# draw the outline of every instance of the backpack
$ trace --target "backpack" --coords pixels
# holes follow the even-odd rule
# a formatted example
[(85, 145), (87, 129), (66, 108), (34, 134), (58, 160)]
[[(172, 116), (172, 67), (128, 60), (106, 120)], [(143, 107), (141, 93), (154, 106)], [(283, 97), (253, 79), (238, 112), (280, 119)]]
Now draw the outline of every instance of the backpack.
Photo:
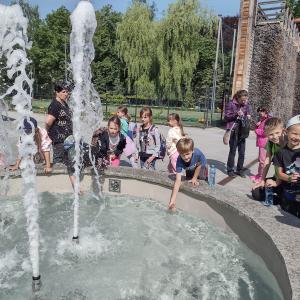
[[(164, 136), (160, 133), (160, 150), (158, 155), (158, 159), (162, 159), (163, 160), (166, 154), (166, 140)], [(154, 133), (156, 128), (158, 128), (154, 125), (153, 124), (150, 128), (150, 133), (153, 137), (154, 143), (156, 143), (155, 139), (155, 135)]]
[(132, 139), (134, 139), (136, 137), (137, 133), (137, 124), (133, 122), (129, 122), (128, 127), (127, 135)]
[[(166, 154), (166, 140), (164, 136), (160, 133), (160, 144), (161, 144), (159, 152), (157, 159), (161, 159), (163, 160)], [(149, 128), (148, 133), (148, 137), (150, 133), (152, 135), (154, 144), (156, 144), (155, 137), (155, 136), (154, 132), (157, 127), (154, 125), (153, 125)], [(139, 130), (141, 133), (142, 129), (142, 126), (140, 126)]]
[(245, 116), (245, 118), (240, 120), (239, 129), (239, 138), (242, 139), (248, 138), (250, 131), (250, 122), (247, 116)]

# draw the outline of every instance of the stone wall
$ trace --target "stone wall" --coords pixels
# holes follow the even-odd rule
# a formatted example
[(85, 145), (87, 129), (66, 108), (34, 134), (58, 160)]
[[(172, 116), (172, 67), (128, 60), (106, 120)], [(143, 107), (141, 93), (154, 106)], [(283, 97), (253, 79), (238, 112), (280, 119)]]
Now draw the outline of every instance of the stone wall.
[(296, 47), (293, 46), (293, 43), (280, 23), (273, 23), (257, 26), (256, 25), (254, 37), (254, 49), (252, 57), (250, 74), (249, 89), (249, 102), (251, 113), (253, 117), (252, 128), (258, 119), (257, 110), (258, 105), (266, 105), (270, 112), (273, 112), (274, 116), (281, 118), (285, 124), (294, 114), (300, 114), (300, 80), (299, 76), (300, 70), (300, 59)]

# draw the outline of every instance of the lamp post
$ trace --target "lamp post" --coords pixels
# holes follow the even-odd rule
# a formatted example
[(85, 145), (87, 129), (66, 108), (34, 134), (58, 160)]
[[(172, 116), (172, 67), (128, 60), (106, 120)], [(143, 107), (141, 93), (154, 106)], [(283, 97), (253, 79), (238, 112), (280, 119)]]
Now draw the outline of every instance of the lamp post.
[(63, 31), (63, 32), (65, 35), (65, 82), (67, 82), (67, 62), (66, 47), (66, 37), (67, 31)]

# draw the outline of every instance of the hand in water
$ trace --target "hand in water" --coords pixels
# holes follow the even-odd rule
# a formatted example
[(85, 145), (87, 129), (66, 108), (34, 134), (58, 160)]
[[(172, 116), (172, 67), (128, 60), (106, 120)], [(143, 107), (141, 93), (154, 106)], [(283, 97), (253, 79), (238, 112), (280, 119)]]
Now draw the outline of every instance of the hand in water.
[(175, 206), (175, 202), (170, 202), (168, 208), (169, 210), (174, 211), (176, 210)]

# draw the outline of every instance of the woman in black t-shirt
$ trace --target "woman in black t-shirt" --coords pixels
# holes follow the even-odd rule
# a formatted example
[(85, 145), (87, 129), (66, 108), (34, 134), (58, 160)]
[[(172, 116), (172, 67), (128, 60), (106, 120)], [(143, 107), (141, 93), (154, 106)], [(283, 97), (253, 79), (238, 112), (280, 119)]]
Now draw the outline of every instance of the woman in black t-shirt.
[[(73, 135), (73, 131), (72, 112), (66, 102), (68, 94), (68, 87), (64, 82), (60, 82), (55, 85), (56, 98), (51, 103), (48, 108), (48, 115), (45, 122), (47, 132), (52, 141), (53, 149), (53, 163), (62, 163), (66, 165), (69, 173), (74, 173), (73, 162), (69, 160), (68, 155), (68, 150), (64, 150), (64, 141), (68, 136)], [(75, 177), (73, 174), (69, 176), (73, 185), (75, 181)], [(84, 192), (79, 188), (79, 195)]]
[(63, 144), (65, 139), (69, 136), (73, 134), (72, 113), (66, 102), (68, 91), (67, 86), (63, 83), (59, 83), (55, 85), (56, 99), (53, 100), (48, 108), (48, 115), (45, 122), (46, 124), (46, 129), (53, 144), (53, 163), (65, 163), (68, 167), (69, 163), (68, 156)]

